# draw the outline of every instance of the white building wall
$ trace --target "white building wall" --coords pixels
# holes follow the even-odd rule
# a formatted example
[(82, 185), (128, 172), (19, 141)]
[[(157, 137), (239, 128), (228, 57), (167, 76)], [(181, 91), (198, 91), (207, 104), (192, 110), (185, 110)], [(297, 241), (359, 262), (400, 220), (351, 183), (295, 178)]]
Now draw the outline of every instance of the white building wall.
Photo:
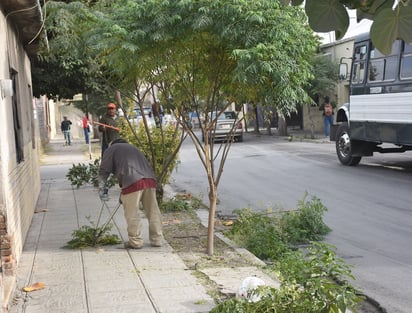
[[(11, 257), (2, 255), (1, 257), (2, 273), (0, 273), (0, 302), (4, 310), (6, 304), (10, 302), (9, 298), (15, 286), (14, 272), (20, 258), (24, 241), (30, 225), (40, 190), (39, 151), (40, 144), (36, 122), (33, 115), (33, 102), (31, 86), (31, 77), (30, 62), (19, 41), (18, 32), (14, 30), (12, 25), (7, 20), (0, 9), (0, 79), (11, 79), (11, 70), (16, 73), (16, 91), (13, 96), (6, 96), (0, 92), (0, 123), (1, 127), (0, 138), (0, 215), (5, 217), (5, 227), (1, 235), (1, 239), (7, 238), (11, 240)], [(17, 162), (17, 152), (15, 142), (13, 107), (13, 99), (17, 99), (17, 106), (20, 119), (21, 135), (21, 145), (23, 153), (23, 158), (22, 162)]]

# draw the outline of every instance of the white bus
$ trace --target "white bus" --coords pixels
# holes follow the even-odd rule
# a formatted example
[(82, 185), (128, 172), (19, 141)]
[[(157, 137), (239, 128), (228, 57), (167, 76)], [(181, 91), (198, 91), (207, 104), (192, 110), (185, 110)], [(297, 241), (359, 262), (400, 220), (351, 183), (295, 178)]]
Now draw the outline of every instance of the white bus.
[[(336, 124), (332, 126), (331, 135), (331, 140), (336, 141), (336, 152), (341, 163), (345, 165), (357, 165), (363, 156), (372, 156), (374, 152), (386, 153), (412, 151), (412, 44), (407, 44), (402, 41), (394, 41), (391, 54), (384, 55), (374, 47), (368, 34), (358, 36), (355, 40), (350, 75), (350, 101), (338, 109), (336, 116)], [(347, 65), (342, 63), (340, 67), (340, 78), (346, 78)]]

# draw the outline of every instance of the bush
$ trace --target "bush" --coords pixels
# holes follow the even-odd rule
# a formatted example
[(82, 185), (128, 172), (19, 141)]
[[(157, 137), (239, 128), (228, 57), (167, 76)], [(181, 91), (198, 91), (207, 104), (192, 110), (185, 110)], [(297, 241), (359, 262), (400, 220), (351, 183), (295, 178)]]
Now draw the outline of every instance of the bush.
[(238, 218), (227, 235), (240, 245), (246, 248), (262, 259), (268, 259), (275, 262), (271, 269), (276, 272), (282, 283), (279, 290), (267, 287), (258, 290), (262, 300), (255, 302), (249, 302), (244, 299), (230, 299), (216, 306), (210, 313), (247, 313), (251, 312), (258, 313), (268, 312), (279, 313), (334, 313), (345, 312), (348, 307), (355, 312), (354, 308), (362, 299), (358, 294), (357, 290), (348, 283), (348, 278), (353, 279), (349, 266), (336, 256), (334, 246), (322, 243), (312, 242), (305, 254), (300, 250), (292, 249), (290, 244), (307, 243), (313, 240), (320, 240), (331, 230), (321, 219), (327, 210), (317, 197), (313, 197), (311, 201), (305, 201), (306, 196), (299, 202), (297, 210), (284, 212), (280, 214), (265, 214), (254, 212), (250, 209), (237, 210)]
[[(96, 158), (93, 163), (86, 164), (80, 163), (77, 165), (73, 164), (66, 175), (67, 179), (72, 183), (70, 184), (78, 188), (84, 185), (89, 184), (97, 188), (99, 185), (98, 178), (100, 163), (100, 158)], [(116, 179), (111, 175), (106, 184), (110, 188), (116, 184)]]
[(159, 127), (149, 129), (153, 147), (150, 146), (147, 134), (143, 124), (141, 122), (136, 128), (136, 134), (139, 139), (138, 141), (128, 125), (122, 127), (121, 135), (132, 144), (139, 148), (147, 158), (147, 159), (151, 161), (153, 153), (155, 160), (155, 172), (158, 182), (160, 182), (162, 186), (168, 183), (172, 172), (178, 164), (178, 155), (170, 159), (179, 146), (181, 141), (180, 130), (176, 129), (174, 125), (170, 124), (162, 127), (162, 131)]
[(318, 198), (314, 197), (309, 201), (305, 201), (306, 195), (303, 199), (299, 201), (297, 210), (293, 211), (277, 212), (279, 214), (261, 213), (257, 213), (250, 209), (238, 210), (234, 212), (239, 216), (228, 235), (233, 240), (250, 251), (258, 257), (262, 259), (277, 259), (280, 255), (288, 250), (288, 246), (322, 240), (326, 234), (330, 232), (330, 228), (323, 222), (323, 214), (328, 210)]
[(289, 211), (285, 212), (280, 220), (281, 233), (284, 237), (284, 241), (290, 244), (302, 244), (314, 241), (322, 240), (326, 234), (330, 233), (330, 229), (323, 221), (323, 214), (328, 210), (317, 197), (313, 197), (310, 201), (305, 201), (306, 194), (303, 199), (298, 202), (298, 209), (295, 211)]
[[(344, 313), (349, 307), (355, 312), (354, 308), (362, 299), (354, 288), (347, 283), (346, 278), (348, 277), (352, 278), (349, 268), (344, 262), (336, 257), (334, 251), (334, 247), (324, 244), (315, 243), (309, 250), (308, 254), (304, 257), (300, 252), (288, 253), (286, 258), (282, 258), (277, 264), (281, 270), (293, 268), (289, 273), (287, 279), (283, 280), (280, 289), (276, 289), (268, 287), (259, 288), (258, 292), (261, 296), (261, 300), (257, 302), (249, 302), (244, 299), (231, 299), (217, 305), (210, 313), (247, 313), (251, 312), (258, 313), (270, 312), (277, 313)], [(340, 283), (336, 283), (332, 278), (339, 279)]]
[(163, 212), (187, 212), (192, 210), (190, 205), (186, 200), (176, 197), (174, 198), (166, 201), (162, 201), (159, 206), (160, 206), (160, 210)]
[(281, 240), (281, 235), (277, 226), (277, 221), (275, 219), (263, 214), (254, 212), (250, 209), (244, 209), (240, 211), (234, 211), (239, 215), (228, 235), (230, 237), (236, 242), (248, 250), (261, 259), (274, 259), (287, 249), (285, 245)]

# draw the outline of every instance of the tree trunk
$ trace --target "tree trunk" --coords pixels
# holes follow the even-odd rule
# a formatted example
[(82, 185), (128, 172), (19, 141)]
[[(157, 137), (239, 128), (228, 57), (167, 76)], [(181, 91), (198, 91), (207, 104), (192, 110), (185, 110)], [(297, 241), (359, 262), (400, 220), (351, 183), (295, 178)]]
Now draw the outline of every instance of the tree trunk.
[(287, 130), (287, 126), (286, 121), (284, 116), (280, 114), (279, 116), (278, 123), (278, 132), (279, 136), (287, 136), (288, 134)]
[(255, 133), (257, 133), (258, 135), (259, 131), (259, 124), (258, 111), (258, 107), (256, 106), (254, 107), (255, 117)]
[(243, 118), (245, 129), (246, 134), (248, 131), (248, 125), (246, 117), (245, 107), (246, 106), (242, 105), (242, 112), (243, 116), (244, 120)]
[(120, 91), (118, 90), (115, 91), (115, 96), (118, 106), (119, 107), (123, 110), (122, 100)]
[(310, 124), (310, 138), (313, 139), (315, 138), (314, 132), (314, 128), (315, 126), (311, 110), (311, 106), (309, 105), (307, 106), (308, 110), (308, 117)]
[(159, 206), (163, 201), (164, 193), (164, 189), (162, 184), (160, 183), (157, 184), (156, 192), (156, 196)]
[(270, 114), (268, 111), (265, 116), (266, 117), (265, 120), (266, 125), (267, 129), (267, 133), (270, 137), (272, 135), (271, 126), (272, 124), (273, 114), (270, 110)]
[(209, 205), (208, 226), (208, 231), (207, 250), (207, 254), (211, 257), (214, 253), (214, 234), (215, 216), (217, 201), (217, 191), (213, 183), (210, 187), (209, 198)]

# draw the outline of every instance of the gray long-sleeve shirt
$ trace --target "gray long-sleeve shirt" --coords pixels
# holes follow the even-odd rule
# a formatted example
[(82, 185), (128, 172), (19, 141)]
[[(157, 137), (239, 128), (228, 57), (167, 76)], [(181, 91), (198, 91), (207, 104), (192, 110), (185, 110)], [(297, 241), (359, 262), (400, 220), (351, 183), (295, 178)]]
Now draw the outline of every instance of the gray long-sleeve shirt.
[(99, 171), (99, 180), (105, 182), (112, 172), (117, 179), (121, 188), (125, 188), (138, 181), (141, 179), (146, 178), (156, 179), (154, 172), (146, 158), (140, 150), (131, 144), (125, 143), (117, 143), (110, 146), (103, 155)]

